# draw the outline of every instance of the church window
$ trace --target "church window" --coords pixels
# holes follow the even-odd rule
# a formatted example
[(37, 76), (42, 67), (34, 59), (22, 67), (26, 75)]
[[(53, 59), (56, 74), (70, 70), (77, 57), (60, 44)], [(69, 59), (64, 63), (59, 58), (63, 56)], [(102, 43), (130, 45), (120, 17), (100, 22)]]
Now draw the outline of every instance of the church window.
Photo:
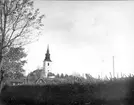
[(49, 62), (48, 65), (49, 67)]

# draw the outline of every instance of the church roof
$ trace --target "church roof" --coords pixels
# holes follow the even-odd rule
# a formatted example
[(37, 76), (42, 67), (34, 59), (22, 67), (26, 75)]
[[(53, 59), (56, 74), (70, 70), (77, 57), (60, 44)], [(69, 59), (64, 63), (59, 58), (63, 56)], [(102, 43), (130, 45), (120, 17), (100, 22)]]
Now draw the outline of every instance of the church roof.
[(49, 45), (48, 45), (46, 54), (44, 55), (46, 55), (44, 61), (50, 61), (51, 62), (49, 50)]
[(46, 84), (46, 82), (44, 78), (41, 77), (34, 82), (37, 84)]

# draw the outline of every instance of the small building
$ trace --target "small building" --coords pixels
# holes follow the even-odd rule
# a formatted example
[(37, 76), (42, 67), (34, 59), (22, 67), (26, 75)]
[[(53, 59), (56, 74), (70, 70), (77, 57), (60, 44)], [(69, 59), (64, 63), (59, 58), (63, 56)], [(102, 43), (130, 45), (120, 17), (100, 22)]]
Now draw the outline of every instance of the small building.
[(49, 78), (54, 79), (56, 77), (54, 76), (49, 76)]
[(29, 78), (29, 77), (18, 79), (10, 79), (6, 80), (6, 82), (5, 83), (12, 86), (19, 85), (32, 85), (36, 84), (43, 85), (47, 83), (49, 81), (55, 78), (55, 74), (54, 76), (51, 72), (52, 66), (51, 68), (52, 62), (50, 58), (49, 44), (47, 47), (46, 55), (45, 53), (45, 58), (43, 62), (43, 71), (42, 69), (40, 77), (36, 80), (34, 80), (30, 81)]
[(44, 78), (40, 78), (36, 80), (35, 83), (36, 84), (42, 85), (46, 84), (46, 82)]
[(6, 84), (13, 86), (18, 85), (24, 85), (25, 83), (25, 79), (10, 79), (6, 81)]

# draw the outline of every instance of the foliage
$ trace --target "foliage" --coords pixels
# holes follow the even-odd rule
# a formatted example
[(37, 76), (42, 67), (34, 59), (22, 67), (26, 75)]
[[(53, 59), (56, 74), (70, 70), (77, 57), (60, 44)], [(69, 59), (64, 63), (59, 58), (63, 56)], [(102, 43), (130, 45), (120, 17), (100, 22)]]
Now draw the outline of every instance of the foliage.
[[(37, 69), (32, 72), (27, 75), (29, 76), (27, 76), (29, 81), (33, 82), (40, 78), (42, 73), (43, 69), (40, 68), (39, 70), (39, 68)], [(55, 76), (55, 74), (51, 72), (49, 72), (48, 75), (48, 77), (53, 76)]]
[[(61, 73), (62, 74), (55, 74), (51, 72), (48, 73), (48, 77), (49, 78), (49, 76), (55, 76), (55, 77), (51, 82), (55, 84), (60, 83), (64, 83), (62, 82), (69, 83), (81, 82), (84, 83), (82, 82), (94, 83), (100, 80), (93, 78), (90, 74), (86, 74), (86, 76), (88, 76), (86, 80), (85, 78), (81, 76), (77, 76), (65, 74)], [(41, 72), (42, 74), (43, 69), (38, 69), (34, 71), (30, 73), (29, 73), (27, 77), (30, 82), (34, 82), (41, 77)], [(50, 82), (49, 79), (48, 79), (49, 80), (45, 79), (48, 84)]]
[[(29, 82), (31, 82), (35, 83), (36, 80), (37, 82), (37, 78), (38, 80), (41, 76), (43, 69), (39, 69), (35, 70), (32, 72), (28, 74), (27, 78)], [(53, 76), (55, 76), (55, 74), (51, 72), (49, 72), (48, 75), (48, 77)]]
[(27, 80), (33, 82), (40, 78), (42, 70), (43, 69), (39, 69), (35, 70), (33, 72), (29, 73), (27, 77), (29, 79)]
[[(47, 84), (43, 86), (34, 85), (12, 86), (4, 88), (3, 89), (1, 96), (1, 98), (3, 102), (11, 104), (12, 103), (15, 105), (21, 104), (30, 105), (41, 105), (45, 104), (50, 105), (95, 105), (133, 105), (134, 102), (133, 97), (134, 99), (134, 94), (133, 89), (134, 91), (134, 84), (133, 86), (134, 81), (134, 77), (128, 77), (130, 78), (122, 79), (118, 79), (111, 81), (103, 81), (96, 83), (92, 84), (94, 83), (85, 82), (84, 84), (79, 82), (71, 83), (61, 82), (63, 83), (57, 84)], [(52, 80), (55, 81), (56, 79)]]
[(24, 76), (23, 75), (23, 74), (25, 70), (24, 71), (23, 67), (26, 62), (26, 60), (21, 60), (27, 56), (28, 55), (24, 52), (24, 48), (20, 47), (15, 47), (17, 48), (11, 47), (9, 51), (6, 55), (5, 57), (4, 55), (3, 61), (3, 65), (2, 69), (6, 72), (4, 73), (5, 77), (14, 79), (18, 79)]
[(34, 41), (36, 37), (40, 34), (40, 30), (43, 25), (42, 22), (42, 17), (43, 19), (44, 15), (39, 15), (39, 9), (34, 9), (33, 1), (29, 0), (0, 0), (0, 72), (1, 76), (0, 86), (0, 91), (1, 93), (2, 82), (4, 77), (3, 76), (5, 75), (3, 75), (5, 71), (1, 69), (3, 65), (3, 57), (7, 54), (11, 47), (16, 47), (23, 46), (30, 43)]
[(49, 72), (48, 75), (48, 77), (53, 76), (55, 76), (55, 74), (51, 72)]
[(56, 73), (55, 78), (59, 78), (60, 76), (61, 75), (57, 74)]
[(22, 43), (26, 42), (26, 38), (27, 39), (32, 35), (32, 31), (33, 29), (36, 30), (34, 33), (39, 30), (42, 25), (43, 27), (43, 24), (41, 22), (44, 15), (39, 16), (39, 9), (34, 10), (33, 3), (33, 1), (29, 0), (1, 0), (0, 3), (0, 9), (1, 7), (0, 15), (1, 19), (0, 17), (0, 35), (2, 35), (2, 40), (4, 40), (3, 46), (2, 46), (3, 48), (12, 46), (17, 44), (18, 45), (22, 45)]
[(62, 78), (64, 78), (64, 74), (63, 73), (59, 76)]

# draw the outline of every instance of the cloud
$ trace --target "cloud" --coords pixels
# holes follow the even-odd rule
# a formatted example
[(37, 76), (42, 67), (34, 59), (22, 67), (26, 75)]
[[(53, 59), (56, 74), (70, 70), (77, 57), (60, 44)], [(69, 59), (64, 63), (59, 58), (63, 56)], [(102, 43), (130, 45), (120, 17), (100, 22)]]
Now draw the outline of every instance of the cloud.
[[(54, 67), (56, 71), (63, 72), (63, 68), (67, 72), (72, 72), (73, 70), (81, 72), (89, 72), (95, 75), (98, 70), (106, 72), (109, 74), (110, 71), (112, 71), (112, 56), (115, 55), (116, 69), (119, 72), (126, 69), (130, 69), (130, 71), (128, 70), (126, 72), (131, 71), (134, 68), (133, 63), (134, 55), (133, 57), (134, 49), (134, 35), (133, 37), (134, 31), (134, 22), (133, 18), (134, 18), (133, 12), (134, 8), (133, 4), (129, 2), (88, 2), (90, 3), (84, 2), (50, 2), (38, 3), (35, 5), (40, 8), (41, 12), (46, 14), (46, 18), (43, 22), (45, 26), (44, 28), (43, 35), (40, 40), (35, 49), (35, 44), (31, 52), (31, 63), (34, 59), (34, 55), (38, 52), (38, 56), (36, 56), (36, 61), (30, 64), (31, 65), (33, 64), (38, 65), (44, 55), (46, 47), (45, 45), (50, 44), (52, 49), (51, 51), (52, 59), (54, 62)], [(102, 59), (104, 60), (104, 65), (100, 64)]]
[(48, 19), (46, 20), (44, 24), (45, 24), (45, 30), (48, 31), (55, 31), (53, 32), (58, 31), (70, 31), (71, 30), (73, 26), (73, 22), (69, 20), (65, 19), (67, 18), (61, 17), (54, 17), (50, 19)]
[[(48, 19), (47, 17), (44, 23), (45, 25), (44, 31), (46, 31), (54, 34), (53, 35), (52, 37), (61, 37), (60, 38), (63, 44), (64, 43), (73, 43), (71, 44), (78, 43), (85, 43), (85, 42), (90, 44), (93, 43), (99, 43), (99, 44), (104, 42), (105, 36), (109, 33), (113, 34), (121, 29), (122, 29), (122, 25), (125, 29), (125, 22), (123, 25), (124, 20), (125, 19), (122, 19), (124, 15), (119, 12), (115, 12), (117, 11), (115, 7), (115, 9), (111, 9), (111, 7), (105, 7), (105, 5), (100, 6), (97, 8), (93, 8), (95, 9), (89, 7), (89, 8), (83, 6), (83, 4), (81, 8), (78, 7), (80, 7), (78, 4), (77, 9), (72, 9), (72, 6), (68, 8), (64, 8), (64, 3), (59, 3), (58, 8), (56, 8), (57, 6), (53, 4), (54, 7), (49, 7), (50, 11), (50, 13), (48, 13)], [(54, 33), (59, 34), (58, 36), (54, 35), (56, 34)], [(59, 10), (60, 6), (62, 10)], [(90, 11), (91, 8), (92, 11)], [(90, 7), (90, 2), (89, 5)], [(54, 9), (53, 11), (51, 10)], [(88, 10), (86, 10), (87, 8)]]

